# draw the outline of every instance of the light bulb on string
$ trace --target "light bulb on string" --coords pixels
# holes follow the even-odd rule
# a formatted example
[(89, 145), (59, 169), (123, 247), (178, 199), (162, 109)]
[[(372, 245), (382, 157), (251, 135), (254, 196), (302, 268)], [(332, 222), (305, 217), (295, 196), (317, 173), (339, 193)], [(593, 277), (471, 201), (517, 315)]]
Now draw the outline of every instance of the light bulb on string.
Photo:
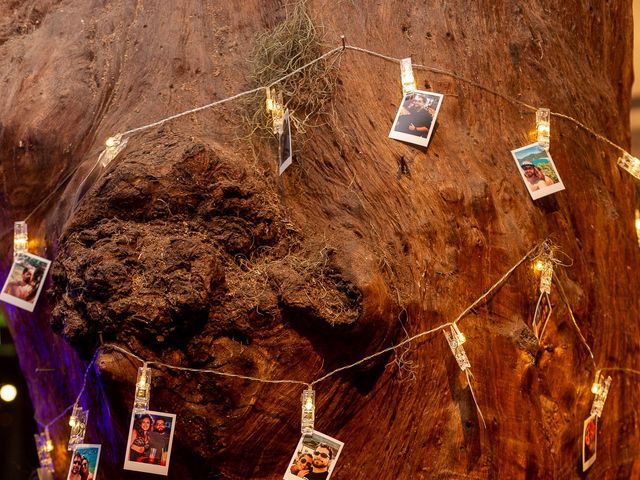
[(450, 332), (444, 329), (443, 332), (453, 354), (460, 368), (463, 372), (470, 368), (471, 366), (463, 346), (461, 345), (467, 340), (460, 330), (458, 326), (454, 323), (451, 327)]
[(89, 411), (87, 410), (83, 410), (81, 406), (76, 403), (73, 408), (72, 413), (69, 420), (69, 424), (71, 428), (68, 446), (68, 450), (72, 450), (75, 445), (84, 443), (84, 437), (85, 437)]
[(301, 402), (302, 406), (301, 413), (301, 430), (302, 434), (307, 435), (313, 434), (315, 417), (315, 393), (312, 387), (310, 386), (301, 393)]
[(15, 221), (14, 224), (14, 258), (16, 258), (19, 254), (28, 252), (28, 227), (26, 221)]
[(400, 63), (401, 71), (401, 80), (403, 91), (403, 95), (408, 93), (413, 92), (417, 89), (416, 83), (412, 68), (412, 64), (411, 57), (407, 58), (401, 59)]
[(640, 160), (626, 152), (624, 152), (622, 156), (618, 158), (617, 164), (622, 168), (632, 175), (636, 178), (640, 180)]
[(604, 405), (606, 401), (612, 380), (612, 376), (609, 376), (605, 379), (601, 372), (597, 370), (595, 379), (591, 390), (594, 395), (594, 398), (591, 409), (590, 414), (598, 417), (601, 417)]
[(125, 147), (128, 141), (128, 138), (123, 138), (122, 134), (117, 134), (112, 137), (107, 138), (105, 142), (105, 149), (101, 153), (99, 157), (99, 162), (102, 167), (106, 167)]
[(273, 129), (273, 133), (279, 135), (283, 133), (283, 126), (285, 110), (283, 102), (283, 96), (281, 91), (276, 91), (276, 89), (272, 87), (265, 87), (266, 101), (266, 111), (271, 114)]
[(48, 428), (45, 427), (44, 431), (34, 435), (40, 466), (42, 468), (46, 470), (54, 470), (53, 462), (51, 457), (51, 453), (54, 449), (54, 446), (49, 434)]
[(151, 378), (151, 372), (147, 365), (146, 361), (141, 368), (139, 366), (135, 391), (133, 412), (137, 414), (143, 413), (149, 410)]
[(536, 112), (536, 127), (537, 141), (540, 146), (545, 149), (548, 149), (550, 145), (550, 110), (547, 108), (539, 108)]

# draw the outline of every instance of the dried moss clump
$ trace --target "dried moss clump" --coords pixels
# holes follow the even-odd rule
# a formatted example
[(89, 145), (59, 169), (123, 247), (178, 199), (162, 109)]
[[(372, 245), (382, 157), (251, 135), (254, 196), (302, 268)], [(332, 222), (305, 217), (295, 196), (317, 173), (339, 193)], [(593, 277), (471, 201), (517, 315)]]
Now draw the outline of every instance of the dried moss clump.
[[(257, 36), (252, 54), (252, 80), (255, 87), (265, 86), (290, 73), (322, 55), (321, 42), (321, 27), (317, 29), (307, 11), (306, 0), (295, 3), (285, 20), (269, 32)], [(337, 83), (338, 54), (318, 62), (278, 83), (275, 87), (282, 92), (285, 107), (289, 109), (294, 127), (298, 132), (303, 133), (307, 127), (323, 124), (322, 115), (330, 112), (329, 106)], [(258, 107), (250, 121), (255, 133), (267, 133), (272, 131), (271, 117), (265, 108), (264, 97), (262, 102), (254, 102)]]

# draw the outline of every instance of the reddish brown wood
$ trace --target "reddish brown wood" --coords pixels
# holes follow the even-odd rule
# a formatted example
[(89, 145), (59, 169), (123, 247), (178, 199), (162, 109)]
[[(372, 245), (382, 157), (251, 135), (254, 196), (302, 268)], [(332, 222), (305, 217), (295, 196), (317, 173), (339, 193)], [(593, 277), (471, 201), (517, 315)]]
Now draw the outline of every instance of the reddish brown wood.
[[(10, 311), (12, 329), (38, 417), (46, 421), (73, 401), (82, 379), (78, 356), (88, 360), (100, 336), (149, 360), (263, 377), (308, 381), (413, 335), (453, 319), (537, 243), (550, 235), (575, 264), (559, 272), (579, 325), (600, 364), (638, 367), (638, 247), (633, 228), (634, 184), (615, 164), (617, 152), (568, 121), (553, 117), (551, 153), (568, 190), (532, 203), (508, 151), (526, 144), (535, 117), (529, 111), (473, 85), (438, 73), (416, 71), (419, 87), (446, 94), (437, 130), (428, 149), (415, 148), (386, 138), (401, 96), (398, 65), (351, 50), (342, 53), (335, 119), (294, 139), (295, 164), (279, 179), (275, 170), (276, 143), (243, 138), (246, 103), (233, 102), (133, 136), (123, 154), (109, 167), (86, 178), (107, 136), (250, 88), (248, 55), (255, 35), (274, 26), (286, 16), (281, 2), (73, 2), (4, 0), (0, 2), (0, 162), (3, 184), (3, 229), (27, 215), (71, 169), (80, 168), (54, 198), (29, 220), (34, 252), (54, 258), (50, 303), (43, 297), (34, 315)], [(580, 478), (580, 431), (591, 406), (593, 367), (554, 288), (555, 315), (542, 346), (531, 340), (530, 327), (538, 282), (524, 264), (489, 301), (462, 321), (478, 399), (488, 425), (483, 430), (463, 378), (440, 332), (414, 343), (402, 357), (409, 363), (398, 373), (392, 354), (318, 384), (318, 429), (347, 443), (334, 478)], [(327, 48), (347, 43), (448, 70), (508, 96), (575, 117), (620, 145), (627, 145), (631, 60), (631, 1), (448, 2), (310, 2), (312, 17), (324, 25)], [(179, 415), (170, 478), (280, 479), (299, 436), (299, 386), (269, 385), (205, 375), (155, 370), (151, 408)], [(138, 478), (121, 470), (138, 362), (106, 350), (98, 358), (99, 377), (90, 375), (92, 422), (88, 440), (104, 444), (101, 472), (107, 478)], [(637, 467), (639, 376), (616, 374), (602, 418), (593, 478), (635, 478)], [(66, 471), (66, 420), (54, 426), (57, 473)], [(4, 237), (4, 271), (10, 262), (9, 236)], [(33, 372), (43, 364), (58, 369), (44, 377)], [(405, 382), (409, 367), (416, 378)]]

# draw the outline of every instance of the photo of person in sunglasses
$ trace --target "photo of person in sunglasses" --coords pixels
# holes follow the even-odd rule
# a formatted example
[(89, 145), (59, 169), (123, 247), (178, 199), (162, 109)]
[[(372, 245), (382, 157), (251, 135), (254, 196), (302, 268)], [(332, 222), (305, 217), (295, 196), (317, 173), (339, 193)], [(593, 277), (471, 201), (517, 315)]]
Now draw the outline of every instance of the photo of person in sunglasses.
[(301, 453), (297, 458), (294, 464), (290, 468), (290, 472), (295, 475), (299, 477), (304, 477), (311, 469), (312, 457), (311, 453)]
[(343, 443), (319, 432), (315, 431), (310, 435), (303, 435), (299, 442), (294, 454), (289, 464), (289, 468), (284, 476), (284, 480), (297, 480), (301, 478), (308, 480), (328, 480), (330, 477), (337, 462), (338, 457), (343, 447)]
[(316, 447), (313, 453), (312, 466), (312, 471), (306, 474), (303, 478), (309, 480), (326, 480), (328, 477), (328, 471), (333, 455), (333, 453), (328, 444), (320, 443)]

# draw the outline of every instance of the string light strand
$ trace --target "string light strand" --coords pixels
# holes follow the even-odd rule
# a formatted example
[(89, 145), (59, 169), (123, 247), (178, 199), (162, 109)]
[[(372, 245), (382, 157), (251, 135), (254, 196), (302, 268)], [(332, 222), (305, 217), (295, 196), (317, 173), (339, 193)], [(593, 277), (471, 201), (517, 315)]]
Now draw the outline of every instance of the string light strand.
[[(178, 113), (151, 123), (127, 130), (121, 133), (122, 136), (128, 136), (166, 123), (172, 120), (226, 103), (242, 97), (263, 91), (292, 76), (320, 61), (334, 54), (341, 54), (346, 50), (364, 53), (399, 64), (401, 59), (393, 57), (371, 50), (343, 43), (304, 65), (264, 86), (257, 87), (189, 110)], [(518, 99), (499, 92), (453, 72), (427, 65), (413, 64), (415, 68), (421, 69), (449, 76), (492, 94), (512, 103), (516, 104), (533, 111), (537, 111), (537, 108)], [(556, 112), (550, 112), (551, 115), (570, 121), (600, 140), (606, 143), (620, 152), (626, 153), (625, 149), (592, 129), (580, 121), (568, 115)], [(25, 218), (27, 220), (58, 191), (63, 184), (77, 172), (81, 165), (78, 165), (55, 186), (49, 195), (42, 200)], [(9, 229), (0, 234), (1, 239), (13, 230)], [(99, 161), (91, 168), (90, 173), (95, 169)]]
[(64, 409), (61, 413), (45, 424), (38, 419), (35, 415), (34, 418), (38, 425), (44, 429), (48, 428), (66, 415), (70, 411), (74, 408), (74, 407), (79, 401), (86, 388), (88, 379), (88, 375), (97, 358), (100, 348), (98, 348), (94, 353), (89, 363), (86, 368), (84, 373), (82, 386), (76, 398), (75, 402)]
[(520, 265), (534, 252), (540, 247), (536, 245), (523, 256), (516, 264), (485, 292), (459, 315), (454, 322), (449, 322), (428, 330), (420, 332), (396, 344), (376, 352), (353, 363), (338, 368), (309, 383), (300, 380), (278, 379), (268, 379), (244, 375), (234, 374), (217, 370), (182, 367), (168, 364), (156, 361), (148, 361), (129, 351), (113, 344), (105, 344), (104, 347), (116, 350), (124, 354), (132, 357), (143, 363), (160, 367), (164, 367), (169, 369), (201, 373), (205, 373), (266, 383), (279, 384), (292, 384), (303, 385), (312, 387), (338, 373), (355, 367), (386, 353), (393, 351), (424, 336), (431, 334), (451, 326), (462, 318), (504, 282), (516, 269)]
[(298, 380), (278, 379), (267, 379), (263, 378), (237, 374), (210, 369), (203, 369), (187, 367), (176, 366), (157, 361), (148, 361), (129, 351), (114, 344), (105, 344), (102, 348), (115, 350), (134, 358), (143, 363), (146, 363), (148, 367), (152, 365), (169, 369), (197, 373), (205, 373), (228, 377), (273, 384), (294, 384), (308, 386), (310, 385), (306, 382)]

